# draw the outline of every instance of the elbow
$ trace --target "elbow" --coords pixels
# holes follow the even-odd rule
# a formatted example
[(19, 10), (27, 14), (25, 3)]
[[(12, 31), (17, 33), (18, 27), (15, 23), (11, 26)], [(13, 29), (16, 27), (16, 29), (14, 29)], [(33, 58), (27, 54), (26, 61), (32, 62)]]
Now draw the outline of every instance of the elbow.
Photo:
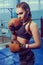
[(40, 42), (37, 46), (37, 48), (41, 48), (41, 44)]
[(41, 48), (41, 44), (37, 47), (40, 48)]

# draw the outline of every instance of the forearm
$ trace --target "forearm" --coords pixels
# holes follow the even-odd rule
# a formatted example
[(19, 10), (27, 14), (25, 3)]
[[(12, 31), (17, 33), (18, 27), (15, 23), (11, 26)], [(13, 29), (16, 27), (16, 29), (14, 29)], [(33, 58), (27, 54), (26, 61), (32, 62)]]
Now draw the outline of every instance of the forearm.
[(23, 48), (27, 48), (32, 49), (40, 48), (41, 44), (39, 43), (31, 43), (33, 44), (29, 43), (27, 44), (21, 44), (22, 49)]
[(28, 44), (28, 48), (33, 49), (40, 48), (41, 44), (40, 46), (40, 42), (39, 44), (33, 43), (32, 44)]

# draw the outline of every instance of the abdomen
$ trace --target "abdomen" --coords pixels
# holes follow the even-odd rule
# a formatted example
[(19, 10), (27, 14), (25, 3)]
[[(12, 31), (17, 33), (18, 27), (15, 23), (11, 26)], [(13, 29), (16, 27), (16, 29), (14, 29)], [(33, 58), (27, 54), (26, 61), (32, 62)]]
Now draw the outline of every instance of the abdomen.
[(23, 44), (28, 43), (28, 40), (20, 37), (18, 36), (17, 35), (17, 40), (21, 43)]

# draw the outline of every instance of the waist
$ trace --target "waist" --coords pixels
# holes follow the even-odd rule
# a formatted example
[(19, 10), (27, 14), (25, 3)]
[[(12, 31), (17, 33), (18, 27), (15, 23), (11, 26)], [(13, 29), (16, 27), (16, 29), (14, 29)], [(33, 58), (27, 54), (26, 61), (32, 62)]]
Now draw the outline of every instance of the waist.
[(18, 41), (22, 44), (30, 43), (28, 42), (30, 41), (24, 38), (22, 38), (18, 36), (17, 37), (17, 41)]

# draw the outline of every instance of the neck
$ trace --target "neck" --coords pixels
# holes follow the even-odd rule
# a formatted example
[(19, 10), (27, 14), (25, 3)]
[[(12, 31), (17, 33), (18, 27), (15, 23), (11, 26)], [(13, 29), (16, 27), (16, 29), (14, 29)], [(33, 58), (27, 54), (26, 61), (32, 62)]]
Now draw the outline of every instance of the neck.
[(23, 20), (22, 21), (23, 25), (24, 24), (29, 22), (33, 19), (29, 18), (28, 18)]

